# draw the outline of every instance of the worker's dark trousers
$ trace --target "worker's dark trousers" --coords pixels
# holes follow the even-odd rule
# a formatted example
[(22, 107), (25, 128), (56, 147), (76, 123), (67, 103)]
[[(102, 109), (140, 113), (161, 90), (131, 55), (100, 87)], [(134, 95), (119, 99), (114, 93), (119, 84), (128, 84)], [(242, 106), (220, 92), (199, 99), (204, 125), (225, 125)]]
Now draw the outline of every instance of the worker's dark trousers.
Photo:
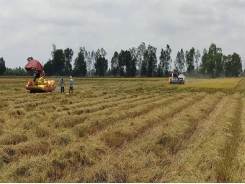
[(61, 87), (61, 93), (64, 93), (64, 87)]

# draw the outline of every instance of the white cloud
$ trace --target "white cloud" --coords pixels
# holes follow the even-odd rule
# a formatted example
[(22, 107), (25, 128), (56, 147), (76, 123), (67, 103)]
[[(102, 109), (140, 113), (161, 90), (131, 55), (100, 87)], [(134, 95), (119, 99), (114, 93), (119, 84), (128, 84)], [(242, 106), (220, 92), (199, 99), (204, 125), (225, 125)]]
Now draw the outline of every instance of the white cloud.
[(204, 48), (208, 48), (212, 42), (223, 49), (223, 54), (231, 54), (236, 51), (244, 59), (243, 47), (245, 40), (243, 32), (245, 25), (244, 11), (245, 5), (245, 1), (239, 0), (129, 0), (118, 0), (114, 1), (110, 0), (31, 0), (0, 0), (0, 57), (4, 57), (7, 67), (25, 66), (27, 57), (31, 56), (45, 63), (51, 56), (52, 44), (56, 44), (57, 48), (64, 49), (68, 47), (74, 50), (73, 60), (76, 58), (79, 47), (85, 47), (90, 51), (103, 47), (108, 53), (107, 58), (110, 62), (113, 52), (136, 47), (142, 42), (156, 47), (159, 55), (161, 48), (165, 48), (168, 43), (172, 49), (172, 59), (174, 60), (177, 52), (182, 48), (187, 51), (192, 47), (199, 49), (202, 54)]

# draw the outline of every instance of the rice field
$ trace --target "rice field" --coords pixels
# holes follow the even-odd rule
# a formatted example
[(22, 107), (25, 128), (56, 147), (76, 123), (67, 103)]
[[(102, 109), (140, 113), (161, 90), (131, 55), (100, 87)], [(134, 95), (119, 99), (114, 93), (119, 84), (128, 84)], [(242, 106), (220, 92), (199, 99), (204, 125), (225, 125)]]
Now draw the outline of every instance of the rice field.
[[(30, 78), (19, 78), (0, 78), (0, 182), (85, 182), (93, 183), (100, 182), (172, 182), (245, 182), (245, 94), (245, 78), (217, 79), (187, 79), (186, 85), (168, 85), (168, 78), (74, 78), (74, 90), (73, 94), (68, 94), (68, 86), (65, 87), (65, 93), (61, 94), (59, 86), (54, 92), (29, 94), (24, 87)], [(59, 78), (53, 78), (58, 85)], [(64, 79), (68, 85), (68, 77)]]

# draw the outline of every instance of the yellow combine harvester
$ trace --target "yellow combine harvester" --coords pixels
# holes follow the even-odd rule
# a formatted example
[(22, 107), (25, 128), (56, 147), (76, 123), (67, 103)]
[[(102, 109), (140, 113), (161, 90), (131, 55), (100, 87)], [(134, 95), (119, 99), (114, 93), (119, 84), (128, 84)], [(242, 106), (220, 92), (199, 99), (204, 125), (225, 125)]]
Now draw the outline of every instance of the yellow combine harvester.
[(185, 84), (185, 77), (184, 75), (179, 73), (178, 70), (179, 69), (173, 69), (170, 73), (169, 80), (169, 84)]

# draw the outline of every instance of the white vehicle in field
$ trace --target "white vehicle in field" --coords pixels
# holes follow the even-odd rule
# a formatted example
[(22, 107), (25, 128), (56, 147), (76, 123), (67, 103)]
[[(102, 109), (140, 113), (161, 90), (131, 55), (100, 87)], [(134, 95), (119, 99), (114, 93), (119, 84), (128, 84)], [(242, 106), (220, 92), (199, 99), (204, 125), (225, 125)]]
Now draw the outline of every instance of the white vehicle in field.
[(178, 70), (179, 69), (173, 69), (170, 73), (169, 80), (169, 84), (184, 84), (185, 82), (185, 77), (184, 75), (179, 73)]

